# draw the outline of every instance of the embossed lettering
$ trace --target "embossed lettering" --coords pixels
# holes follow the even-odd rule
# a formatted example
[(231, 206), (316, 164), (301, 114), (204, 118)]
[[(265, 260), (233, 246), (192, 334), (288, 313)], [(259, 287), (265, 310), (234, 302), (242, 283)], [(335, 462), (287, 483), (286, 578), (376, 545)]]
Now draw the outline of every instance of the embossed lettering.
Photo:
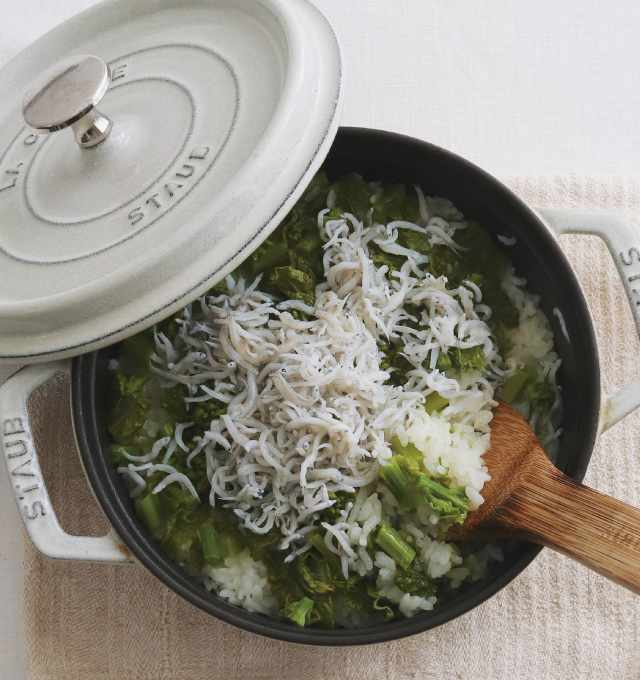
[(165, 187), (170, 197), (173, 197), (175, 192), (174, 188), (177, 189), (181, 188), (184, 186), (182, 184), (172, 183), (166, 183)]
[(43, 503), (39, 501), (32, 503), (31, 513), (27, 505), (23, 506), (23, 511), (26, 518), (32, 520), (36, 519), (39, 515), (38, 508), (39, 506), (41, 516), (47, 515)]
[(201, 146), (195, 148), (192, 152), (189, 157), (191, 159), (204, 159), (209, 151), (209, 147)]
[(11, 435), (15, 434), (24, 433), (25, 431), (21, 418), (14, 418), (12, 419), (8, 419), (4, 421), (4, 435)]
[(8, 452), (8, 458), (11, 459), (15, 458), (20, 457), (28, 453), (28, 448), (26, 442), (22, 440), (18, 440), (11, 442), (4, 442), (5, 449), (9, 449), (9, 447), (19, 447), (19, 449)]
[[(11, 474), (14, 476), (34, 477), (37, 475), (31, 471), (30, 466), (32, 459), (29, 459), (14, 469)], [(27, 467), (26, 471), (22, 471), (22, 467), (23, 468)]]
[(161, 206), (160, 201), (159, 203), (158, 198), (159, 194), (156, 194), (152, 196), (146, 201), (147, 204), (152, 203), (155, 207), (160, 208)]
[(0, 188), (0, 192), (7, 190), (11, 188), (15, 187), (18, 177), (17, 177), (20, 171), (20, 167), (24, 164), (22, 162), (17, 165), (15, 170), (6, 170), (4, 174), (16, 175), (13, 180), (11, 184), (6, 185)]
[(127, 68), (127, 64), (123, 64), (116, 67), (112, 70), (112, 81), (118, 80), (124, 78), (126, 74), (125, 69)]
[(16, 485), (16, 489), (18, 490), (19, 496), (18, 496), (20, 500), (24, 500), (25, 496), (24, 494), (31, 491), (38, 490), (40, 485), (36, 484), (25, 488), (23, 488), (19, 485)]
[(25, 146), (30, 146), (34, 144), (38, 141), (39, 135), (34, 134), (30, 134), (25, 138), (23, 142)]
[(636, 247), (629, 249), (628, 253), (629, 261), (626, 261), (624, 253), (620, 252), (620, 258), (625, 266), (629, 266), (633, 263), (633, 259), (634, 253), (638, 262), (640, 262), (640, 253)]
[(132, 226), (133, 225), (144, 219), (145, 215), (142, 209), (139, 207), (130, 212), (128, 216), (131, 221)]
[[(191, 165), (184, 164), (182, 167), (183, 167), (183, 171), (179, 172), (175, 172), (177, 177), (186, 178), (190, 177), (195, 171), (195, 167)], [(185, 173), (184, 171), (185, 170), (189, 171)]]

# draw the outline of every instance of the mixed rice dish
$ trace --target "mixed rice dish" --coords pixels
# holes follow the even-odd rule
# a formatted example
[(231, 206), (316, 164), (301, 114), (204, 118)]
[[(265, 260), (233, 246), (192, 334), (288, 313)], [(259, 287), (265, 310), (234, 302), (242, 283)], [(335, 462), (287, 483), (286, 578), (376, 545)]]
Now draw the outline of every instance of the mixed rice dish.
[(504, 254), (515, 239), (501, 234), (499, 247), (479, 225), (466, 219), (449, 200), (427, 197), (419, 187), (365, 181), (353, 173), (332, 182), (320, 171), (279, 228), (240, 267), (177, 316), (124, 341), (109, 367), (112, 379), (111, 454), (135, 502), (136, 514), (166, 552), (207, 589), (236, 606), (299, 626), (354, 627), (411, 616), (431, 610), (465, 584), (483, 578), (503, 556), (498, 545), (447, 542), (445, 533), (483, 503), (482, 488), (490, 478), (482, 458), (490, 443), (492, 411), (498, 397), (514, 406), (528, 421), (552, 459), (557, 453), (562, 404), (556, 374), (560, 365), (548, 321)]

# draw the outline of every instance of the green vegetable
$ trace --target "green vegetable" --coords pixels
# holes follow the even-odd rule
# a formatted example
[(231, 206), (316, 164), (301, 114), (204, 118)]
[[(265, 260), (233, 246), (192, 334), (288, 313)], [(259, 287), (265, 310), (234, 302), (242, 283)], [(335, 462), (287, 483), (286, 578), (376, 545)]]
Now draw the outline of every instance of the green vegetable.
[(156, 528), (162, 522), (163, 514), (161, 499), (157, 496), (149, 492), (143, 492), (143, 494), (136, 499), (135, 503), (136, 513), (147, 529), (152, 530)]
[(384, 621), (391, 621), (394, 617), (394, 613), (389, 605), (381, 604), (380, 601), (382, 598), (372, 585), (367, 588), (368, 595), (373, 599), (372, 606), (374, 610), (379, 612)]
[(393, 272), (400, 271), (402, 266), (407, 261), (405, 257), (398, 255), (393, 255), (385, 252), (380, 249), (374, 243), (370, 243), (369, 248), (371, 260), (378, 269), (384, 266), (388, 267), (387, 277), (391, 280)]
[(450, 354), (447, 352), (440, 351), (437, 358), (436, 363), (436, 369), (443, 371), (443, 372), (452, 368), (452, 360)]
[[(179, 312), (158, 323), (154, 328), (155, 332), (162, 333), (172, 342), (176, 338), (181, 328), (181, 324), (177, 322), (184, 319), (184, 309)], [(229, 292), (224, 281), (220, 283), (225, 285), (225, 292)], [(154, 344), (154, 349), (151, 351), (155, 351), (155, 341)]]
[(324, 559), (313, 556), (305, 557), (308, 553), (301, 554), (292, 563), (286, 564), (282, 551), (272, 551), (265, 554), (263, 561), (267, 569), (268, 578), (272, 593), (283, 609), (306, 596), (314, 602), (308, 624), (330, 629), (334, 627), (334, 616), (331, 590), (332, 586), (331, 573), (328, 563)]
[(424, 407), (426, 412), (430, 415), (441, 410), (446, 407), (451, 400), (442, 396), (436, 392), (434, 392), (427, 396), (425, 400)]
[(252, 556), (254, 560), (261, 560), (264, 556), (268, 549), (276, 543), (282, 540), (283, 536), (280, 530), (274, 526), (270, 531), (264, 534), (259, 534), (249, 531), (243, 534), (245, 540), (248, 545)]
[(277, 267), (274, 272), (273, 281), (274, 283), (287, 299), (297, 299), (310, 306), (313, 306), (315, 302), (315, 282), (309, 274), (289, 266), (285, 267)]
[(134, 365), (136, 372), (144, 376), (150, 375), (150, 357), (156, 350), (155, 340), (151, 333), (146, 331), (139, 333), (124, 340), (121, 345), (120, 350), (121, 355), (129, 360)]
[(333, 505), (326, 509), (322, 513), (322, 520), (330, 524), (334, 524), (340, 517), (340, 513), (344, 510), (347, 504), (355, 502), (356, 496), (357, 494), (345, 491), (340, 491), (336, 492), (328, 492), (329, 499), (336, 501)]
[(334, 209), (338, 209), (341, 214), (345, 212), (353, 214), (359, 220), (363, 220), (366, 214), (372, 206), (371, 197), (375, 191), (365, 182), (361, 176), (355, 173), (351, 173), (342, 177), (331, 185), (330, 189), (334, 191), (336, 196)]
[(337, 554), (333, 552), (327, 547), (323, 537), (318, 531), (314, 531), (309, 534), (308, 540), (325, 559), (332, 569), (334, 573), (339, 574), (342, 572), (341, 560)]
[(125, 446), (112, 444), (110, 447), (110, 451), (113, 459), (117, 466), (126, 466), (131, 462), (124, 454), (125, 452), (132, 456), (141, 456), (140, 446), (136, 445), (131, 445)]
[(423, 233), (408, 229), (400, 229), (398, 232), (398, 236), (397, 241), (403, 246), (424, 255), (430, 255), (432, 251), (432, 247), (427, 240), (427, 235)]
[(287, 244), (283, 242), (275, 243), (263, 244), (250, 256), (249, 260), (252, 270), (252, 275), (254, 276), (274, 266), (287, 252)]
[(314, 606), (314, 601), (307, 597), (304, 597), (300, 600), (292, 603), (281, 609), (280, 616), (290, 620), (297, 625), (302, 627), (309, 624), (311, 621), (311, 612)]
[(169, 437), (173, 438), (175, 431), (175, 426), (171, 423), (166, 423), (159, 431), (159, 438)]
[(485, 358), (482, 346), (478, 345), (470, 348), (465, 348), (453, 347), (450, 351), (451, 359), (453, 366), (463, 372), (467, 372), (477, 370), (484, 371), (484, 362)]
[(298, 556), (295, 561), (300, 583), (305, 590), (313, 594), (322, 594), (334, 591), (333, 581), (329, 564), (324, 558), (317, 558), (312, 552), (308, 551)]
[(214, 567), (219, 567), (224, 566), (224, 559), (222, 555), (220, 536), (211, 522), (205, 522), (198, 527), (198, 534), (202, 550), (204, 562)]
[(533, 408), (542, 413), (548, 413), (554, 404), (556, 397), (556, 391), (554, 386), (550, 383), (542, 380), (541, 382), (531, 383), (526, 387), (526, 392)]
[(413, 443), (409, 442), (403, 446), (398, 437), (392, 438), (392, 448), (398, 460), (404, 469), (412, 473), (417, 475), (420, 471), (424, 469), (424, 455)]
[(419, 573), (412, 569), (408, 569), (396, 568), (393, 579), (395, 585), (403, 592), (419, 596), (425, 598), (431, 597), (435, 595), (437, 591), (436, 585), (431, 582), (427, 576)]
[(498, 321), (505, 329), (512, 329), (518, 327), (519, 323), (519, 311), (513, 304), (507, 294), (502, 289), (498, 288), (493, 290), (483, 291), (483, 298), (482, 303), (488, 305), (492, 310), (491, 321), (494, 325)]
[[(382, 187), (382, 191), (373, 205), (373, 220), (382, 224), (386, 224), (392, 220), (403, 220), (403, 204), (406, 198), (406, 190), (403, 184), (387, 184)], [(404, 232), (410, 230), (400, 230)]]
[(395, 563), (403, 568), (407, 569), (417, 554), (400, 536), (394, 529), (384, 522), (380, 527), (375, 540), (377, 544), (387, 555), (393, 559)]
[(411, 476), (406, 473), (403, 468), (407, 461), (401, 456), (393, 456), (387, 461), (389, 465), (381, 466), (379, 472), (379, 477), (382, 482), (396, 498), (399, 504), (406, 508), (411, 509), (419, 507), (423, 499), (416, 491)]
[(344, 599), (344, 604), (349, 611), (365, 611), (373, 614), (377, 613), (386, 621), (391, 620), (394, 615), (393, 611), (390, 606), (383, 605), (379, 604), (380, 596), (372, 582), (368, 579), (363, 577), (358, 574), (353, 574), (345, 581), (339, 581), (337, 585)]
[(415, 488), (422, 496), (431, 509), (438, 514), (438, 526), (443, 532), (454, 524), (463, 524), (469, 510), (469, 502), (464, 487), (450, 489), (420, 472), (415, 483)]
[(528, 365), (523, 367), (518, 367), (512, 376), (510, 376), (504, 384), (500, 393), (499, 398), (508, 404), (512, 404), (519, 400), (525, 389), (528, 385), (534, 382), (537, 376), (536, 370)]
[(113, 371), (119, 388), (120, 396), (115, 407), (111, 412), (109, 418), (108, 428), (116, 443), (126, 445), (133, 444), (135, 436), (146, 420), (149, 412), (148, 401), (144, 393), (144, 388), (147, 378), (134, 376), (128, 377), (118, 371)]

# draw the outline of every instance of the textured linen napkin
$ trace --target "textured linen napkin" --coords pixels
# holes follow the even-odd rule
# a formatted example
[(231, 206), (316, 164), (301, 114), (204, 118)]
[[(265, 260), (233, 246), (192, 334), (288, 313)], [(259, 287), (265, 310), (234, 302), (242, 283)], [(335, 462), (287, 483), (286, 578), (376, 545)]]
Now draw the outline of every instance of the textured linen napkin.
[[(514, 679), (580, 678), (637, 679), (640, 675), (640, 598), (587, 569), (546, 549), (525, 572), (493, 598), (458, 620), (424, 634), (392, 643), (356, 648), (310, 648), (272, 641), (236, 629), (206, 615), (179, 598), (139, 566), (110, 566), (60, 562), (41, 557), (25, 538), (25, 618), (28, 664), (33, 680), (215, 679), (296, 680)], [(605, 391), (612, 392), (640, 375), (639, 345), (629, 308), (612, 261), (603, 243), (594, 237), (568, 236), (560, 240), (586, 291), (599, 339)], [(71, 533), (101, 535), (108, 527), (84, 480), (71, 432), (66, 384), (52, 381), (31, 399), (44, 474), (63, 527)], [(506, 183), (530, 205), (618, 210), (640, 227), (640, 178), (583, 176), (509, 178)], [(585, 482), (597, 489), (634, 505), (640, 505), (640, 413), (635, 413), (603, 435), (595, 449)]]

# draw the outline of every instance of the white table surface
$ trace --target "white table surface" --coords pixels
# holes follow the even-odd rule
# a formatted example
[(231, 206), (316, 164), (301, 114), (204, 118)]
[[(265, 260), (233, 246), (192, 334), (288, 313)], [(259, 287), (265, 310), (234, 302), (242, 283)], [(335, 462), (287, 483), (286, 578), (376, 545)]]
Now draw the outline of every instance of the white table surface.
[[(607, 3), (597, 0), (350, 0), (315, 0), (335, 27), (342, 45), (347, 72), (347, 85), (343, 124), (388, 129), (424, 139), (460, 153), (495, 175), (582, 172), (638, 174), (640, 169), (640, 5), (636, 0)], [(0, 680), (24, 680), (26, 676), (22, 622), (21, 530), (18, 516), (5, 478), (0, 483)], [(63, 20), (93, 4), (95, 0), (0, 0), (0, 65), (4, 65), (24, 47)], [(8, 374), (0, 369), (0, 381)]]

